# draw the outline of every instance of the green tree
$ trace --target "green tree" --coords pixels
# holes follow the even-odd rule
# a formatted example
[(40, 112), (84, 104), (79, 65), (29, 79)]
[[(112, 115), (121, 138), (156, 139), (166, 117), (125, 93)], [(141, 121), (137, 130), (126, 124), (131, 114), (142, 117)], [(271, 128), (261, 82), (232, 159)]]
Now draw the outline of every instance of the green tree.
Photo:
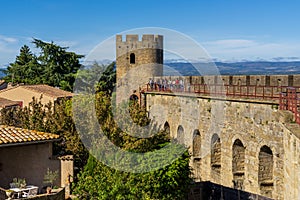
[(65, 47), (61, 47), (57, 45), (52, 42), (48, 43), (38, 39), (33, 39), (33, 44), (42, 51), (38, 57), (38, 60), (41, 65), (43, 69), (43, 72), (41, 76), (42, 82), (51, 86), (57, 86), (62, 88), (62, 89), (71, 91), (75, 80), (75, 76), (78, 70), (81, 66), (79, 59), (84, 57), (81, 55), (75, 54), (77, 53), (65, 51), (69, 48)]
[[(109, 167), (98, 161), (91, 154), (88, 160), (87, 164), (82, 172), (78, 175), (78, 181), (74, 187), (74, 192), (78, 195), (79, 199), (182, 199), (186, 196), (188, 187), (191, 183), (189, 163), (189, 156), (187, 150), (183, 155), (173, 161), (170, 165), (164, 167), (147, 173), (131, 173), (119, 171)], [(129, 132), (125, 132), (119, 129), (112, 116), (113, 115), (111, 103), (111, 98), (105, 93), (98, 92), (95, 97), (98, 120), (105, 135), (117, 146), (125, 150), (133, 152), (153, 152), (161, 150), (165, 146), (170, 143), (170, 137), (163, 131), (158, 133), (149, 138), (144, 138), (132, 137)], [(140, 108), (139, 104), (135, 102), (130, 102), (129, 107), (124, 106), (125, 109), (129, 108), (130, 116), (134, 123), (143, 126), (149, 124), (150, 122), (144, 109)], [(163, 155), (173, 155), (176, 149), (165, 149), (164, 152), (161, 157), (149, 158), (156, 162), (160, 163), (160, 160), (165, 160), (172, 156), (164, 157)], [(105, 150), (105, 143), (100, 140), (103, 138), (97, 138), (90, 134), (95, 145), (100, 146), (104, 145)], [(133, 159), (146, 169), (151, 167), (146, 161)], [(126, 157), (120, 157), (118, 162), (123, 163), (130, 162)], [(103, 151), (100, 149), (99, 153), (102, 154), (108, 152), (108, 156), (110, 151)], [(130, 125), (128, 125), (128, 131), (134, 131), (134, 129), (130, 129)], [(127, 122), (125, 119), (125, 126)], [(181, 148), (179, 146), (175, 148)]]
[(189, 157), (186, 152), (179, 158), (168, 166), (151, 172), (138, 174), (118, 171), (109, 167), (98, 161), (92, 156), (89, 157), (87, 164), (82, 172), (79, 176), (79, 180), (76, 185), (74, 192), (78, 194), (78, 199), (138, 199), (136, 200), (145, 199), (184, 199), (187, 194), (188, 187), (191, 183), (189, 165)]
[(64, 90), (72, 91), (76, 73), (78, 69), (82, 66), (79, 61), (84, 56), (71, 52), (67, 51), (68, 47), (61, 47), (57, 45), (52, 42), (48, 43), (38, 39), (33, 39), (33, 43), (40, 51), (38, 56), (32, 54), (28, 46), (24, 45), (20, 50), (20, 55), (17, 56), (15, 62), (10, 64), (6, 71), (6, 77), (3, 78), (7, 81), (15, 83), (36, 84), (46, 84), (52, 86), (59, 87)]
[[(9, 82), (16, 83), (23, 83), (34, 84), (39, 82), (40, 80), (39, 75), (41, 72), (41, 67), (37, 60), (36, 56), (32, 54), (31, 50), (30, 49), (27, 45), (24, 45), (20, 50), (20, 54), (16, 57), (16, 61), (15, 62), (10, 64), (5, 72), (7, 75), (4, 79)], [(33, 80), (32, 77), (37, 77)]]
[(95, 62), (90, 66), (85, 66), (80, 69), (77, 74), (76, 79), (76, 89), (85, 91), (86, 90), (93, 90), (96, 92), (104, 92), (110, 95), (112, 93), (115, 86), (116, 81), (116, 77), (115, 62), (113, 62), (107, 66), (105, 65), (101, 65), (96, 62)]

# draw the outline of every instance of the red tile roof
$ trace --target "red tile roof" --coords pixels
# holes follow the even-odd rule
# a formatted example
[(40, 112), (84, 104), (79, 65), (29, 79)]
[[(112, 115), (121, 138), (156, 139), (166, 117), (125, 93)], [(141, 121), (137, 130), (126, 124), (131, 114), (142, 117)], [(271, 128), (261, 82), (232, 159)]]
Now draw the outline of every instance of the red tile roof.
[(73, 93), (59, 89), (59, 88), (54, 87), (42, 84), (38, 85), (19, 85), (6, 88), (7, 89), (0, 90), (0, 92), (4, 92), (8, 90), (12, 90), (19, 87), (22, 88), (27, 89), (25, 90), (30, 90), (39, 94), (41, 94), (52, 97), (57, 98), (68, 97), (72, 97), (73, 95)]
[(2, 98), (0, 96), (0, 108), (3, 108), (13, 106), (19, 106), (20, 104), (20, 102), (18, 101), (13, 101), (8, 99)]
[(30, 142), (35, 142), (51, 140), (58, 139), (59, 135), (48, 133), (32, 130), (31, 130), (20, 128), (10, 126), (0, 125), (0, 148), (2, 144), (3, 145), (18, 144), (22, 144)]
[(29, 90), (49, 96), (58, 98), (61, 97), (69, 97), (74, 95), (70, 92), (65, 91), (58, 88), (46, 85), (20, 85), (22, 86), (18, 86)]

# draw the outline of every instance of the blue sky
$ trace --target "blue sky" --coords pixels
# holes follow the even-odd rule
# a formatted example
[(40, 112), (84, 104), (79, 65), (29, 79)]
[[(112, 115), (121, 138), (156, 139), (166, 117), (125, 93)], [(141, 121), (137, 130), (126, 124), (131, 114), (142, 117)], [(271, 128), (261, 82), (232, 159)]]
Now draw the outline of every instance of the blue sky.
[(65, 0), (12, 0), (8, 1), (1, 1), (0, 24), (0, 66), (13, 62), (21, 46), (25, 44), (29, 45), (33, 37), (48, 41), (52, 41), (64, 46), (69, 46), (71, 50), (85, 55), (103, 40), (125, 30), (144, 27), (161, 27), (176, 30), (191, 37), (204, 47), (212, 58), (228, 61), (243, 60), (256, 60), (261, 59), (272, 60), (281, 58), (285, 60), (300, 59), (300, 28), (299, 24), (300, 14), (300, 1), (266, 0), (200, 0), (196, 1), (158, 0), (147, 1), (143, 0), (120, 1), (92, 0), (87, 1)]

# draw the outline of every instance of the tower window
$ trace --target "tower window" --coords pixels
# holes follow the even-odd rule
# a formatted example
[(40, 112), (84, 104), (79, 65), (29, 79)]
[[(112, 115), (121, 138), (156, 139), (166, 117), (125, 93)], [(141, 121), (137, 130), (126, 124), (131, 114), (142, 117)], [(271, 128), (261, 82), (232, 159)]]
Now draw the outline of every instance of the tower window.
[(130, 55), (130, 64), (135, 64), (135, 55), (136, 54), (132, 53)]

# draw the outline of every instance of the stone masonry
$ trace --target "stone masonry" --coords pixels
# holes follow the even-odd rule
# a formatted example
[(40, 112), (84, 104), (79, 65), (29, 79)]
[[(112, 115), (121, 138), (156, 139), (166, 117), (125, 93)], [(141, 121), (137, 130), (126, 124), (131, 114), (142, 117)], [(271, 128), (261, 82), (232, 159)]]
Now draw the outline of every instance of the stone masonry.
[[(223, 96), (195, 94), (200, 84), (231, 86), (238, 86), (239, 93), (256, 94), (277, 94), (277, 98), (282, 91), (281, 86), (289, 86), (300, 87), (300, 75), (285, 75), (217, 76), (191, 76), (187, 77), (181, 76), (163, 77), (163, 36), (157, 35), (143, 35), (141, 41), (138, 35), (127, 35), (124, 42), (121, 35), (116, 35), (117, 92), (117, 103), (128, 99), (134, 90), (141, 91), (140, 102), (145, 106), (150, 118), (168, 132), (172, 138), (175, 138), (186, 146), (191, 155), (190, 164), (192, 168), (193, 177), (196, 182), (205, 181), (210, 181), (220, 185), (241, 190), (275, 199), (293, 200), (300, 199), (300, 126), (295, 123), (291, 112), (278, 110), (278, 101), (258, 100), (260, 99), (251, 100), (246, 97), (234, 98)], [(162, 80), (181, 80), (184, 84), (181, 93), (150, 91), (142, 92), (151, 78), (155, 82)]]
[(128, 99), (133, 90), (137, 90), (145, 84), (145, 81), (148, 82), (150, 78), (163, 75), (163, 36), (159, 35), (143, 35), (140, 41), (138, 35), (126, 35), (126, 39), (124, 42), (122, 39), (122, 35), (116, 35), (116, 54), (117, 76), (117, 86), (118, 102)]
[[(292, 124), (292, 115), (287, 111), (282, 111), (277, 109), (278, 107), (272, 103), (263, 103), (244, 100), (220, 99), (212, 99), (208, 97), (203, 97), (197, 96), (154, 93), (146, 93), (147, 108), (150, 117), (154, 118), (155, 116), (160, 115), (160, 119), (164, 118), (164, 121), (156, 122), (162, 125), (168, 122), (171, 137), (177, 138), (178, 131), (178, 127), (182, 127), (184, 134), (184, 141), (191, 154), (191, 163), (196, 181), (211, 181), (225, 186), (244, 190), (245, 191), (277, 199), (298, 199), (300, 196), (299, 184), (300, 176), (300, 155), (299, 124)], [(152, 112), (158, 106), (161, 108), (159, 113)], [(193, 136), (195, 131), (200, 133), (198, 137)]]

